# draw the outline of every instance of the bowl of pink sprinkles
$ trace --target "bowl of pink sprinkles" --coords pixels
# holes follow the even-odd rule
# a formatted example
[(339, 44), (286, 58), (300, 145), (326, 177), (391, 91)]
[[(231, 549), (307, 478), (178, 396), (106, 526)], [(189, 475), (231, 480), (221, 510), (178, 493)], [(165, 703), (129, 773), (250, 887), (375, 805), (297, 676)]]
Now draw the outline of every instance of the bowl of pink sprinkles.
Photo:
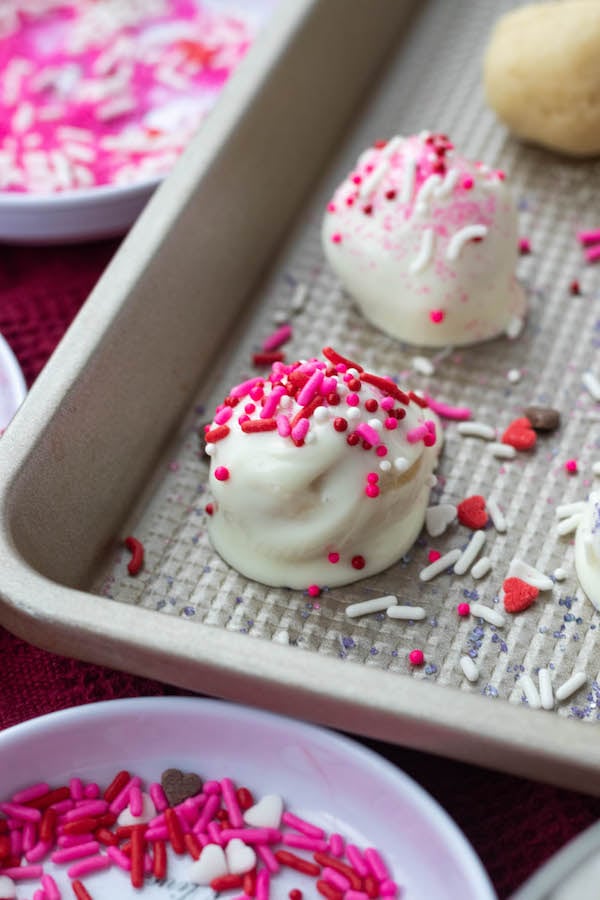
[(151, 697), (103, 702), (69, 709), (26, 722), (0, 733), (0, 898), (23, 900), (124, 900), (141, 896), (165, 900), (254, 900), (367, 900), (427, 897), (450, 900), (459, 896), (477, 900), (494, 900), (495, 896), (478, 858), (451, 819), (417, 784), (377, 754), (344, 737), (301, 722), (235, 704), (201, 698)]
[(126, 231), (162, 178), (168, 173), (217, 100), (221, 90), (247, 52), (274, 1), (199, 0), (2, 0), (0, 7), (0, 239), (53, 241), (114, 235)]

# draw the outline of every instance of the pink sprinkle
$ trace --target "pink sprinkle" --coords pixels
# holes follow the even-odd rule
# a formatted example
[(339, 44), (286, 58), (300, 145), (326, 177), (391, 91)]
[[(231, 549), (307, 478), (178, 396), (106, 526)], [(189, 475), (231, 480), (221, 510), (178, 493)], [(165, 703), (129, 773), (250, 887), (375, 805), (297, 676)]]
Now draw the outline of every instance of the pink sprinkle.
[(214, 477), (219, 481), (225, 481), (229, 479), (230, 473), (227, 467), (223, 466), (217, 466), (214, 472)]
[(35, 863), (39, 862), (46, 857), (52, 848), (52, 843), (49, 841), (44, 841), (40, 840), (31, 847), (26, 853), (26, 858), (29, 863)]
[(55, 851), (51, 855), (52, 862), (58, 863), (62, 863), (91, 856), (99, 851), (100, 847), (98, 842), (94, 840), (87, 843)]
[(470, 408), (464, 407), (456, 407), (437, 401), (430, 397), (426, 396), (429, 408), (434, 412), (444, 418), (452, 420), (461, 421), (467, 420), (471, 418), (472, 412)]
[(429, 563), (432, 563), (436, 561), (440, 558), (441, 558), (441, 554), (438, 550), (431, 549), (428, 553), (428, 559)]
[[(98, 784), (93, 782), (86, 785), (84, 789), (84, 794), (85, 798), (91, 800), (100, 798), (100, 788)], [(171, 463), (170, 465), (173, 471), (178, 471), (179, 467), (177, 463)], [(172, 468), (174, 465), (176, 468)]]
[(279, 414), (276, 418), (277, 429), (280, 436), (285, 437), (289, 436), (291, 432), (291, 427), (289, 418), (283, 414)]
[(353, 393), (349, 393), (346, 398), (346, 404), (349, 406), (354, 407), (358, 406), (359, 402), (359, 398), (357, 394)]
[(251, 389), (258, 384), (262, 384), (264, 380), (259, 377), (254, 377), (239, 384), (230, 390), (230, 395), (235, 398), (240, 398), (249, 395)]
[(531, 246), (530, 242), (528, 238), (523, 237), (519, 239), (518, 246), (519, 252), (523, 255), (528, 255), (531, 251)]
[(388, 411), (392, 409), (394, 405), (394, 397), (388, 396), (380, 400), (380, 405), (383, 410)]
[(378, 486), (374, 484), (367, 484), (365, 488), (365, 494), (370, 498), (375, 498), (379, 496), (380, 490)]
[(565, 462), (564, 466), (567, 472), (571, 474), (576, 474), (578, 470), (578, 465), (576, 459), (570, 459)]
[(442, 322), (445, 318), (445, 314), (443, 310), (431, 310), (429, 316), (430, 314), (430, 319), (434, 324), (438, 324)]
[(106, 850), (107, 856), (120, 868), (126, 871), (131, 871), (132, 864), (130, 858), (122, 851), (115, 846), (108, 846)]
[(237, 798), (235, 787), (231, 779), (227, 778), (222, 778), (221, 783), (222, 795), (224, 804), (227, 810), (229, 822), (233, 828), (243, 827), (244, 822)]
[(23, 827), (23, 850), (26, 852), (31, 850), (36, 843), (36, 825), (30, 822), (26, 822)]
[(81, 818), (92, 817), (103, 815), (109, 809), (107, 802), (102, 800), (84, 802), (64, 815), (64, 822), (70, 822), (75, 821)]
[(308, 850), (315, 852), (328, 852), (328, 841), (321, 840), (301, 834), (284, 833), (282, 837), (282, 842), (288, 846)]
[(233, 409), (229, 406), (225, 406), (219, 412), (215, 414), (214, 420), (217, 425), (221, 425), (226, 423), (230, 419), (233, 414)]
[(296, 441), (302, 441), (308, 432), (310, 425), (308, 418), (301, 418), (294, 426), (291, 430), (291, 437)]
[(457, 612), (459, 616), (464, 617), (470, 615), (470, 607), (469, 603), (462, 602), (457, 605)]
[(384, 420), (384, 427), (388, 430), (393, 430), (397, 429), (398, 425), (398, 420), (394, 417), (389, 417)]
[(337, 232), (332, 235), (331, 240), (334, 244), (338, 244), (342, 242), (342, 237), (341, 233)]
[(330, 867), (327, 866), (322, 869), (321, 878), (336, 888), (344, 892), (351, 886), (350, 880), (340, 872)]
[(221, 796), (221, 787), (219, 781), (209, 781), (204, 782), (203, 793), (208, 794), (216, 795)]
[(282, 325), (263, 341), (262, 348), (264, 352), (274, 351), (289, 341), (293, 333), (291, 325), (286, 323)]
[(422, 650), (418, 649), (413, 649), (409, 654), (409, 661), (411, 665), (416, 666), (421, 666), (424, 662), (424, 654)]
[(57, 842), (59, 848), (67, 848), (81, 845), (94, 840), (94, 836), (91, 831), (80, 834), (72, 835), (59, 834)]
[[(385, 865), (378, 851), (374, 848), (366, 848), (364, 851), (364, 857), (374, 876), (380, 881), (385, 880), (389, 878), (389, 874)], [(423, 656), (422, 651), (413, 651), (421, 654), (421, 658), (418, 664), (423, 663)]]
[(255, 893), (256, 900), (269, 900), (270, 876), (268, 869), (264, 868), (259, 871), (256, 878)]
[(215, 821), (210, 821), (207, 826), (206, 831), (211, 843), (219, 845), (224, 845), (225, 842), (222, 836), (222, 831), (219, 824)]
[(474, 184), (474, 180), (471, 176), (467, 176), (463, 179), (462, 184), (462, 186), (465, 190), (469, 190), (473, 188)]
[(351, 179), (354, 184), (359, 185), (360, 185), (362, 181), (362, 177), (360, 175), (356, 174)]
[(318, 392), (323, 380), (323, 371), (318, 370), (313, 373), (299, 393), (297, 399), (298, 403), (302, 406), (304, 406), (311, 402)]
[(149, 785), (149, 793), (154, 805), (158, 812), (164, 811), (169, 805), (165, 794), (161, 784), (155, 782)]
[(24, 804), (41, 796), (42, 796), (50, 791), (50, 785), (44, 782), (40, 782), (29, 787), (14, 794), (11, 799), (14, 804)]
[(131, 789), (130, 794), (129, 809), (132, 816), (137, 817), (141, 816), (143, 811), (143, 801), (141, 789), (137, 786), (135, 786)]
[(344, 900), (369, 900), (369, 896), (366, 892), (350, 890), (344, 894)]
[(288, 811), (284, 811), (281, 821), (289, 827), (294, 829), (304, 835), (312, 838), (321, 839), (325, 838), (325, 833), (323, 829), (303, 819)]
[(52, 808), (55, 809), (58, 815), (61, 816), (65, 813), (74, 808), (74, 804), (72, 800), (66, 799), (53, 804), (52, 803)]
[(600, 242), (600, 229), (594, 229), (592, 230), (587, 230), (581, 231), (577, 233), (577, 238), (582, 244), (587, 245)]
[(321, 593), (321, 588), (317, 584), (313, 584), (308, 587), (307, 592), (309, 596), (314, 597), (319, 597)]
[(61, 894), (55, 881), (51, 875), (43, 875), (41, 879), (41, 884), (44, 891), (46, 900), (61, 900)]
[(375, 484), (379, 481), (379, 477), (378, 473), (374, 472), (371, 472), (367, 474), (366, 478), (367, 482), (371, 484)]
[(250, 389), (249, 396), (255, 401), (260, 401), (264, 394), (264, 387), (262, 383), (258, 383)]
[(330, 851), (329, 851), (332, 856), (339, 857), (343, 856), (344, 852), (344, 840), (341, 835), (337, 833), (333, 833), (330, 837)]
[(277, 386), (272, 389), (270, 394), (266, 397), (264, 405), (260, 413), (260, 418), (266, 419), (268, 418), (272, 418), (276, 411), (281, 397), (287, 392), (283, 386)]
[(361, 877), (367, 877), (371, 872), (370, 867), (366, 862), (361, 851), (356, 845), (348, 844), (346, 847), (346, 856), (351, 865)]
[(18, 804), (10, 803), (0, 803), (0, 809), (6, 816), (23, 821), (36, 823), (40, 821), (42, 816), (41, 812), (38, 810)]
[(280, 867), (279, 863), (271, 849), (267, 844), (260, 844), (256, 846), (256, 852), (270, 873), (278, 873)]
[(430, 434), (429, 430), (424, 423), (408, 431), (406, 435), (406, 438), (408, 442), (413, 444), (429, 436)]
[(108, 868), (113, 864), (111, 858), (106, 855), (97, 855), (76, 863), (67, 870), (68, 877), (72, 879), (78, 879), (94, 872)]
[(588, 262), (594, 262), (600, 259), (600, 244), (589, 247), (585, 252), (585, 257)]
[(116, 815), (119, 815), (127, 806), (129, 802), (129, 796), (131, 788), (136, 785), (141, 786), (141, 779), (136, 776), (130, 779), (110, 805), (109, 810)]
[(335, 564), (339, 562), (340, 557), (339, 553), (335, 552), (330, 552), (328, 555), (328, 560), (331, 564)]
[(398, 885), (390, 879), (386, 878), (381, 881), (379, 885), (379, 891), (382, 897), (389, 897), (394, 898), (398, 896)]
[[(16, 856), (21, 856), (22, 852), (22, 832), (19, 830), (13, 830), (10, 834), (10, 839), (11, 855)], [(20, 822), (16, 824), (20, 827)], [(9, 827), (13, 827), (11, 823)]]
[(167, 840), (169, 837), (169, 833), (166, 825), (163, 826), (157, 825), (152, 827), (148, 827), (145, 833), (145, 836), (148, 841), (157, 840)]
[(334, 203), (332, 202), (331, 202), (327, 204), (327, 211), (332, 213), (336, 211), (335, 210), (336, 208)]
[(42, 865), (29, 865), (27, 866), (11, 867), (0, 870), (0, 875), (6, 876), (15, 881), (21, 880), (38, 879), (44, 874)]
[(282, 840), (281, 832), (277, 829), (264, 827), (265, 828), (223, 829), (221, 833), (222, 840), (226, 843), (234, 838), (238, 838), (248, 844), (261, 844), (276, 843)]
[(76, 801), (83, 799), (84, 794), (81, 779), (77, 778), (71, 778), (69, 784), (70, 794), (72, 799)]
[(44, 890), (42, 889), (38, 889), (34, 892), (33, 896), (33, 900), (47, 900), (47, 896)]
[(388, 454), (388, 450), (386, 446), (381, 444), (380, 445), (376, 447), (375, 452), (378, 457), (384, 457)]
[(356, 433), (370, 444), (375, 445), (379, 443), (380, 439), (379, 432), (371, 426), (363, 422), (358, 425), (356, 429)]
[[(220, 795), (210, 794), (208, 798), (199, 818), (193, 829), (194, 834), (198, 835), (200, 833), (205, 832), (209, 823), (216, 813), (220, 806)], [(204, 785), (204, 789), (206, 792), (206, 785)]]

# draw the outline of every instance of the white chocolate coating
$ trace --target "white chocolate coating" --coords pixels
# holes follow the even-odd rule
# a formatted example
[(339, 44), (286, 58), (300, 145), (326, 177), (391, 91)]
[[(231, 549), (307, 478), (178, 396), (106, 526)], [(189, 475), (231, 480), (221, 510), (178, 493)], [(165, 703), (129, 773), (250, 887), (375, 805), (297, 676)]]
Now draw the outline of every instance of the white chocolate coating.
[[(215, 503), (207, 528), (217, 553), (242, 574), (264, 584), (301, 589), (348, 584), (381, 571), (400, 559), (413, 544), (421, 529), (429, 499), (432, 474), (442, 442), (440, 425), (434, 414), (399, 389), (392, 382), (337, 362), (338, 372), (329, 358), (285, 365), (276, 362), (270, 377), (231, 390), (240, 401), (231, 408), (225, 403), (218, 408), (206, 435), (207, 451), (211, 456), (210, 485)], [(262, 420), (273, 430), (247, 433)], [(297, 424), (309, 430), (298, 439)], [(306, 391), (299, 385), (312, 378)], [(222, 437), (224, 424), (229, 433)]]
[(445, 136), (424, 134), (405, 139), (394, 138), (384, 146), (374, 146), (363, 153), (347, 179), (338, 187), (326, 211), (322, 229), (323, 248), (329, 263), (366, 318), (392, 336), (410, 344), (433, 347), (472, 344), (505, 333), (511, 324), (525, 317), (525, 296), (514, 275), (518, 254), (517, 210), (502, 173), (457, 156)]
[(575, 562), (577, 577), (582, 588), (588, 598), (596, 608), (600, 611), (600, 492), (591, 492), (587, 505), (577, 529), (575, 543)]

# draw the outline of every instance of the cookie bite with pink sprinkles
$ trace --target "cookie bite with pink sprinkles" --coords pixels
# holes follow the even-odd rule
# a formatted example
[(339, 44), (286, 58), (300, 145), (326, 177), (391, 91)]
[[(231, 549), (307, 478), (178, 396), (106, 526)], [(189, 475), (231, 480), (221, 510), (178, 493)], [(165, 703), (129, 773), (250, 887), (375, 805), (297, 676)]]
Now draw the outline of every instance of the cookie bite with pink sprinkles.
[(388, 141), (379, 141), (364, 152), (327, 206), (322, 229), (323, 250), (335, 273), (367, 319), (389, 335), (410, 344), (430, 347), (468, 345), (506, 333), (514, 337), (520, 330), (526, 307), (524, 294), (514, 275), (518, 256), (517, 210), (503, 172), (459, 156), (446, 136), (426, 132), (406, 138), (397, 136)]
[(254, 377), (233, 387), (205, 431), (205, 447), (211, 461), (209, 479), (212, 498), (208, 528), (214, 548), (231, 566), (245, 576), (268, 585), (300, 589), (347, 584), (382, 571), (400, 559), (412, 545), (422, 528), (442, 439), (439, 421), (419, 395), (401, 389), (390, 377), (374, 374), (327, 346), (321, 357), (287, 364), (276, 362), (268, 376)]

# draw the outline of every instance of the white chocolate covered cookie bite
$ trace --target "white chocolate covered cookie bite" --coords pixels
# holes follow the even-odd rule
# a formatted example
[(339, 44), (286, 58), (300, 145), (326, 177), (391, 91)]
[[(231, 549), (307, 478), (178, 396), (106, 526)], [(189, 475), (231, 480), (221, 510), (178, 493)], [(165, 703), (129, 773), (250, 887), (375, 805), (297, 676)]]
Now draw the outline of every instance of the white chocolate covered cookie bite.
[(585, 594), (595, 607), (600, 610), (600, 492), (596, 491), (591, 493), (576, 532), (575, 549), (575, 559), (577, 578)]
[(211, 458), (209, 482), (214, 501), (208, 527), (213, 546), (226, 562), (243, 575), (268, 585), (304, 589), (313, 585), (330, 586), (348, 584), (386, 569), (408, 552), (422, 528), (442, 438), (439, 422), (421, 397), (398, 387), (392, 379), (371, 373), (327, 347), (321, 358), (287, 364), (275, 363), (269, 376), (255, 377), (232, 388), (205, 431), (206, 451)]
[(445, 135), (426, 133), (377, 143), (362, 154), (353, 170), (336, 191), (326, 210), (322, 230), (323, 247), (330, 265), (368, 320), (390, 335), (409, 344), (434, 347), (472, 344), (506, 333), (512, 336), (519, 332), (525, 312), (525, 296), (514, 275), (518, 254), (517, 209), (502, 172), (458, 156)]

